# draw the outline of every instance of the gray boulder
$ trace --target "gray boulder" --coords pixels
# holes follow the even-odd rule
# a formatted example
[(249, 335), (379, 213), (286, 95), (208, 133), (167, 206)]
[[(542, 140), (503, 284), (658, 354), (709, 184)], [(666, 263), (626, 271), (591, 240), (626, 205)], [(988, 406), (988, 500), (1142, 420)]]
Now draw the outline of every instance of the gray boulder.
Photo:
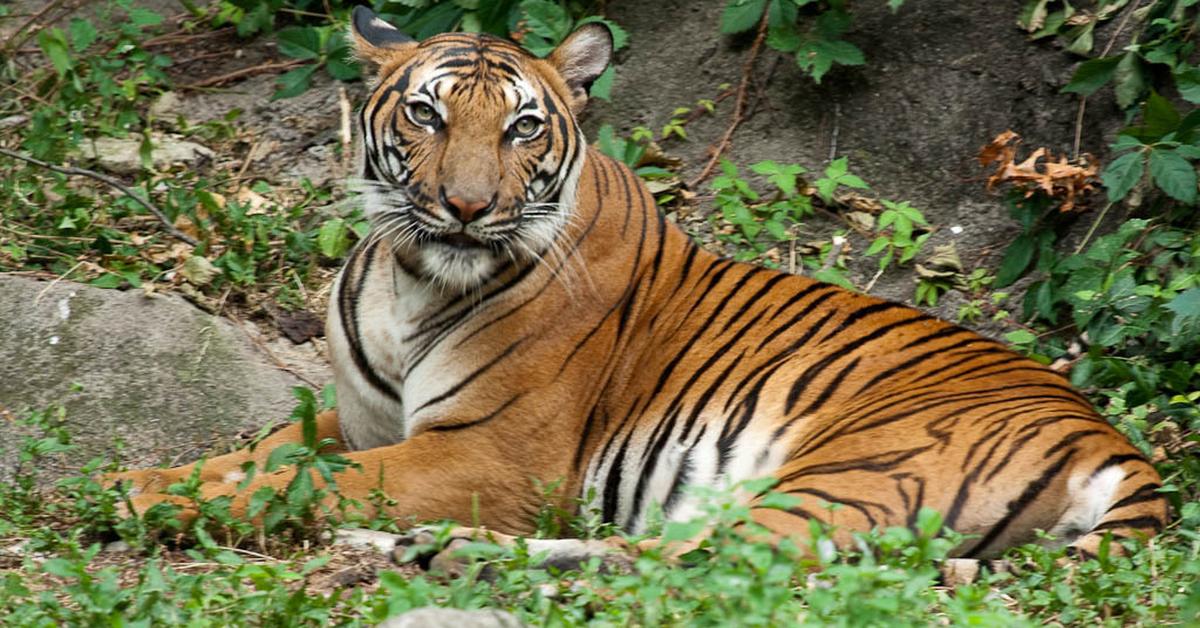
[[(290, 390), (302, 382), (274, 366), (236, 325), (198, 310), (180, 297), (169, 295), (149, 297), (138, 291), (103, 290), (65, 281), (52, 284), (21, 277), (0, 275), (0, 376), (0, 414), (11, 418), (56, 402), (65, 406), (67, 427), (80, 448), (51, 468), (38, 469), (50, 477), (70, 472), (94, 456), (106, 453), (118, 437), (128, 445), (122, 458), (131, 466), (178, 464), (195, 458), (202, 452), (229, 442), (239, 431), (256, 430), (271, 420), (286, 419), (295, 403)], [(0, 421), (0, 478), (12, 471), (20, 428), (10, 421)]]

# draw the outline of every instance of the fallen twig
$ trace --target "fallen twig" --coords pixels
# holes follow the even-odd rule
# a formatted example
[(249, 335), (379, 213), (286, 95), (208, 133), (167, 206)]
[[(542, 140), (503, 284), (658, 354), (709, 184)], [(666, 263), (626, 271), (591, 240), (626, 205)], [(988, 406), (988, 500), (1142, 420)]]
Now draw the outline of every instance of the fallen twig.
[(733, 134), (743, 120), (747, 93), (752, 77), (754, 65), (766, 36), (769, 12), (765, 8), (758, 24), (756, 36), (749, 51), (748, 57), (742, 68), (742, 75), (737, 92), (734, 111), (731, 116), (731, 122), (719, 140), (711, 149), (711, 155), (705, 166), (699, 174), (687, 183), (688, 188), (693, 189), (708, 178), (724, 152), (728, 148)]
[(187, 244), (195, 246), (198, 242), (175, 227), (162, 210), (148, 200), (136, 194), (129, 188), (115, 179), (91, 170), (82, 168), (57, 166), (5, 148), (0, 147), (0, 154), (8, 156), (62, 174), (88, 177), (106, 184), (118, 190), (136, 201), (153, 214), (162, 224), (166, 232)]
[(304, 65), (307, 61), (299, 59), (282, 62), (266, 63), (241, 69), (180, 87), (181, 90), (194, 90), (212, 87), (216, 87), (235, 80), (258, 74), (291, 69)]

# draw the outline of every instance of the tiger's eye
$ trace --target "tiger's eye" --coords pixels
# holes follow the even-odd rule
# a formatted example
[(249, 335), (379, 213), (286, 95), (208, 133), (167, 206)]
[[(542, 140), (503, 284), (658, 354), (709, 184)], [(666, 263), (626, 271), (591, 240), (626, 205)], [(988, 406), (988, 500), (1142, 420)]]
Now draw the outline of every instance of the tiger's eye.
[(540, 120), (531, 116), (526, 116), (517, 120), (512, 126), (512, 130), (515, 136), (523, 138), (527, 138), (533, 136), (540, 129), (542, 124)]
[(420, 124), (430, 125), (435, 123), (438, 119), (438, 115), (435, 109), (429, 105), (424, 103), (414, 103), (409, 106), (410, 114), (413, 120)]

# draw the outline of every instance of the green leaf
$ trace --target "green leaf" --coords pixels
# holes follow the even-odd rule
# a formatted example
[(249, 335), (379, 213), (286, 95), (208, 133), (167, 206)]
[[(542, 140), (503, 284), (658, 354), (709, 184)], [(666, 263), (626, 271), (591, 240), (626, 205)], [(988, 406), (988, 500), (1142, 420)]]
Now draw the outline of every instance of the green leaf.
[(613, 66), (609, 65), (592, 84), (590, 90), (590, 96), (604, 100), (610, 100), (613, 82), (615, 75), (615, 70)]
[(326, 221), (321, 227), (318, 234), (318, 247), (322, 254), (331, 259), (339, 259), (347, 252), (350, 243), (348, 226), (342, 218), (336, 218)]
[(572, 20), (566, 10), (559, 3), (548, 0), (522, 0), (520, 7), (526, 25), (530, 32), (546, 39), (552, 46), (558, 44), (571, 32)]
[(1134, 105), (1145, 90), (1145, 77), (1141, 62), (1135, 52), (1129, 52), (1122, 56), (1114, 71), (1113, 77), (1118, 104), (1122, 109), (1127, 109)]
[(1139, 151), (1134, 151), (1121, 156), (1109, 163), (1102, 172), (1101, 178), (1107, 190), (1107, 197), (1110, 202), (1116, 202), (1124, 199), (1142, 178), (1145, 166), (1143, 154)]
[(41, 31), (38, 35), (39, 46), (51, 61), (57, 73), (61, 77), (74, 67), (65, 36), (59, 28), (49, 28)]
[(802, 501), (800, 497), (793, 495), (782, 493), (772, 491), (763, 496), (754, 507), (781, 510), (787, 511), (800, 505)]
[(899, 8), (904, 4), (904, 0), (887, 0), (887, 6), (893, 13), (897, 12)]
[(690, 540), (699, 535), (705, 528), (707, 524), (703, 519), (693, 520), (694, 521), (684, 522), (673, 521), (667, 523), (664, 530), (663, 539), (668, 542), (678, 542)]
[(995, 286), (1001, 288), (1008, 286), (1021, 277), (1032, 261), (1036, 247), (1036, 240), (1030, 233), (1019, 235), (1006, 250), (996, 277)]
[(1194, 104), (1200, 103), (1200, 67), (1191, 67), (1185, 70), (1178, 71), (1174, 74), (1175, 84), (1181, 97)]
[(293, 456), (305, 448), (297, 443), (284, 443), (271, 451), (265, 464), (264, 471), (268, 473), (277, 469), (288, 462)]
[(1093, 32), (1096, 22), (1092, 21), (1079, 28), (1072, 41), (1067, 48), (1067, 51), (1079, 55), (1086, 55), (1091, 52), (1094, 43)]
[(844, 40), (829, 40), (818, 42), (816, 46), (819, 54), (829, 57), (834, 63), (845, 65), (863, 65), (865, 62), (865, 57), (861, 49), (849, 42)]
[(290, 71), (280, 76), (276, 80), (277, 91), (271, 96), (270, 100), (277, 100), (296, 96), (306, 91), (310, 85), (311, 78), (319, 66), (314, 64), (301, 67)]
[(1017, 345), (1026, 345), (1034, 342), (1038, 338), (1031, 332), (1026, 330), (1020, 329), (1004, 334), (1004, 337), (1009, 343)]
[(1150, 164), (1150, 173), (1156, 185), (1168, 195), (1176, 200), (1191, 205), (1195, 203), (1197, 195), (1197, 180), (1195, 168), (1191, 163), (1172, 149), (1156, 149), (1151, 151), (1149, 160)]
[(767, 0), (730, 0), (726, 5), (721, 18), (720, 33), (725, 34), (733, 34), (747, 31), (755, 27), (761, 18), (766, 7)]
[(158, 13), (148, 9), (140, 7), (133, 7), (128, 10), (128, 15), (131, 22), (136, 26), (141, 27), (158, 25), (163, 22), (163, 16)]
[(819, 270), (813, 274), (813, 278), (817, 280), (839, 286), (852, 291), (860, 291), (857, 287), (838, 270), (834, 268), (828, 268)]
[(73, 18), (70, 23), (68, 29), (70, 33), (72, 46), (77, 52), (81, 52), (88, 48), (98, 38), (98, 32), (89, 20), (78, 18)]
[(1172, 103), (1152, 89), (1145, 103), (1143, 115), (1143, 123), (1140, 129), (1144, 136), (1153, 140), (1157, 140), (1178, 128), (1181, 121), (1181, 116)]
[(302, 27), (294, 26), (280, 30), (276, 37), (278, 49), (283, 54), (293, 58), (305, 60), (317, 59), (321, 52), (321, 38), (317, 29), (313, 27)]
[(1076, 93), (1086, 96), (1093, 94), (1100, 88), (1111, 80), (1122, 57), (1112, 56), (1094, 59), (1081, 63), (1066, 86), (1060, 90), (1064, 93)]

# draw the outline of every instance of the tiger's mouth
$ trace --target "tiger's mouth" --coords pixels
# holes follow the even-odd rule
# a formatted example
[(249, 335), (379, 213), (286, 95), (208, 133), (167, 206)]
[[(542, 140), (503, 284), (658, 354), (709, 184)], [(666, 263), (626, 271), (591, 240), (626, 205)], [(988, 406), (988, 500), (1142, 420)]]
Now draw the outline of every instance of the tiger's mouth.
[(432, 238), (432, 241), (441, 244), (457, 249), (490, 249), (495, 248), (491, 244), (484, 242), (473, 236), (465, 232), (452, 233), (437, 235)]

